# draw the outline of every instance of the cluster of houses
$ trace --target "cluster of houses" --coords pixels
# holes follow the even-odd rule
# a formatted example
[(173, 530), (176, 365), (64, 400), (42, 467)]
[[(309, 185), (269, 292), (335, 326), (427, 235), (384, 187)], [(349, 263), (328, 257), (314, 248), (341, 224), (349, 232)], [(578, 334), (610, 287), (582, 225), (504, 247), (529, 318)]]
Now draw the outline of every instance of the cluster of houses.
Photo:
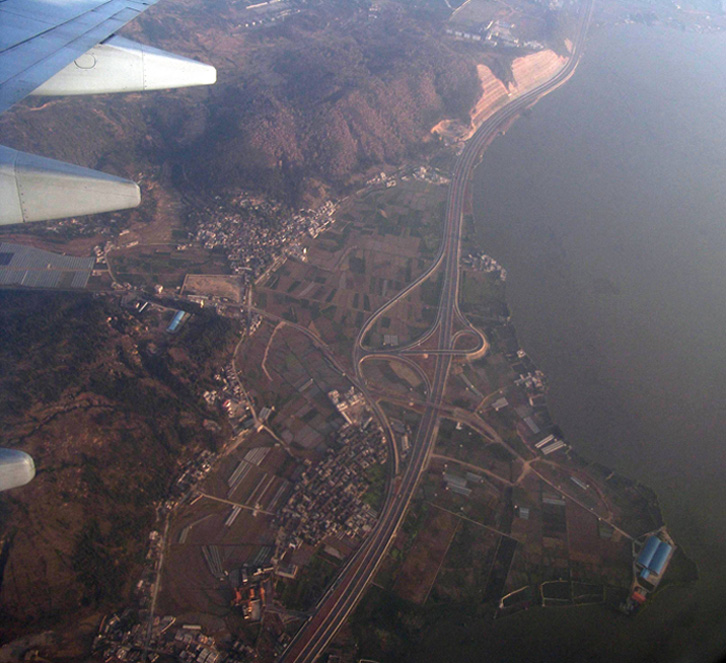
[(240, 663), (254, 659), (254, 649), (239, 641), (228, 642), (223, 649), (213, 636), (205, 635), (200, 624), (181, 624), (172, 616), (156, 617), (151, 627), (149, 645), (145, 646), (147, 635), (147, 627), (145, 623), (140, 622), (133, 611), (127, 610), (120, 615), (115, 614), (105, 617), (100, 626), (93, 645), (94, 654), (100, 657), (107, 663), (121, 662), (134, 663), (138, 661), (147, 660), (153, 663), (159, 659), (176, 660), (186, 663)]
[(463, 266), (476, 270), (494, 274), (499, 277), (502, 281), (506, 281), (507, 274), (506, 269), (501, 266), (495, 259), (482, 252), (473, 252), (461, 259)]
[(353, 538), (366, 535), (376, 523), (377, 513), (361, 499), (370, 486), (365, 473), (371, 466), (383, 463), (387, 460), (387, 449), (381, 432), (375, 424), (369, 421), (367, 426), (347, 425), (338, 430), (335, 448), (329, 449), (324, 458), (318, 462), (307, 467), (295, 485), (295, 490), (277, 518), (278, 531), (277, 540), (278, 550), (285, 550), (305, 543), (314, 546), (327, 536), (334, 536), (341, 533)]
[(196, 229), (193, 239), (209, 250), (221, 247), (225, 250), (233, 272), (256, 280), (276, 260), (290, 252), (302, 251), (299, 244), (304, 236), (315, 237), (334, 221), (335, 203), (328, 201), (316, 210), (302, 210), (290, 215), (281, 204), (241, 195), (225, 201), (218, 196), (214, 206), (193, 212)]
[(543, 50), (546, 45), (536, 40), (523, 40), (515, 34), (515, 24), (501, 19), (494, 19), (478, 27), (465, 29), (455, 26), (446, 28), (445, 33), (458, 39), (487, 44), (495, 47), (500, 46), (512, 48), (524, 48), (535, 51)]

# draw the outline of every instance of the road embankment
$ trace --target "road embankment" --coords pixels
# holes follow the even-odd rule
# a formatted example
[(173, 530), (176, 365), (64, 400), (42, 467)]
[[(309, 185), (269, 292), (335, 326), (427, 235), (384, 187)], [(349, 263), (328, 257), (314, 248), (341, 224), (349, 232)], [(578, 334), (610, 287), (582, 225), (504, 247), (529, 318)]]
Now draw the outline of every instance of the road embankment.
[(470, 121), (468, 125), (456, 120), (442, 120), (430, 130), (450, 142), (467, 141), (489, 117), (506, 104), (549, 80), (568, 63), (568, 58), (557, 55), (553, 50), (543, 50), (513, 59), (511, 66), (513, 81), (507, 85), (497, 78), (489, 67), (482, 64), (476, 66), (482, 93), (470, 112)]

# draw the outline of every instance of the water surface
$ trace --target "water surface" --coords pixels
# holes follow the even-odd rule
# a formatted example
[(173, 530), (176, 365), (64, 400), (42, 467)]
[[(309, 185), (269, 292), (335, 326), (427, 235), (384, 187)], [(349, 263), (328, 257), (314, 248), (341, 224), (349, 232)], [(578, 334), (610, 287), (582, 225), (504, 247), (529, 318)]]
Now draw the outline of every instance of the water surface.
[(474, 178), (475, 229), (486, 250), (508, 269), (508, 298), (522, 345), (549, 376), (549, 407), (572, 445), (586, 457), (603, 462), (657, 490), (672, 535), (699, 567), (701, 579), (695, 587), (667, 589), (646, 611), (627, 623), (587, 609), (558, 621), (549, 616), (534, 617), (549, 643), (531, 659), (551, 661), (549, 653), (579, 660), (682, 660), (701, 659), (716, 641), (726, 646), (726, 211), (726, 37), (626, 26), (592, 33), (582, 63), (571, 81), (542, 101), (489, 149)]

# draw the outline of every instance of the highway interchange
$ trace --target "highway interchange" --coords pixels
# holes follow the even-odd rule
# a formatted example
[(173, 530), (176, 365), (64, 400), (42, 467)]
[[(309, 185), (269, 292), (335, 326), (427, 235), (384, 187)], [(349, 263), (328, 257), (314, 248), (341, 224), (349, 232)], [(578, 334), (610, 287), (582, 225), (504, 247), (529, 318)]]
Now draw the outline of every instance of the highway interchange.
[[(437, 348), (428, 351), (435, 356), (435, 369), (427, 397), (428, 404), (421, 419), (403, 474), (389, 482), (381, 514), (374, 531), (350, 559), (316, 607), (315, 612), (302, 627), (280, 658), (283, 663), (313, 663), (323, 651), (359, 601), (403, 520), (421, 474), (425, 468), (437, 437), (442, 402), (451, 365), (455, 354), (468, 354), (472, 350), (456, 350), (456, 322), (469, 326), (458, 306), (460, 250), (464, 207), (471, 175), (485, 147), (514, 117), (541, 97), (566, 82), (574, 72), (581, 55), (590, 18), (592, 14), (593, 0), (585, 0), (582, 5), (571, 57), (563, 68), (545, 83), (511, 101), (486, 120), (468, 142), (456, 162), (449, 190), (444, 223), (444, 235), (438, 255), (431, 267), (415, 281), (372, 315), (358, 335), (354, 357), (357, 385), (364, 385), (360, 367), (365, 357), (375, 353), (363, 348), (363, 339), (377, 318), (417, 287), (439, 269), (443, 270), (443, 282), (437, 318), (429, 332), (417, 344), (437, 334)], [(387, 356), (410, 352), (411, 347), (385, 350)]]

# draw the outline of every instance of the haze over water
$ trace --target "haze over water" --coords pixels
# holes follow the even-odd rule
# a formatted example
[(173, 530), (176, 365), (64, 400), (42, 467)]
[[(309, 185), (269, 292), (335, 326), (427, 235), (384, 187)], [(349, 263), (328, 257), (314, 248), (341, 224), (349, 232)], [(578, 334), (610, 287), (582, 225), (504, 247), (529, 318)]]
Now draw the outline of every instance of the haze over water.
[[(542, 101), (489, 148), (474, 180), (476, 231), (485, 249), (508, 269), (508, 299), (522, 345), (548, 375), (550, 409), (572, 445), (582, 453), (654, 488), (672, 535), (698, 565), (702, 580), (694, 587), (668, 589), (634, 620), (607, 615), (600, 608), (524, 617), (501, 627), (503, 634), (530, 623), (541, 625), (546, 645), (528, 660), (555, 660), (554, 654), (577, 660), (679, 660), (685, 649), (705, 647), (714, 637), (726, 643), (726, 225), (726, 37), (628, 26), (591, 33), (581, 66), (569, 83)], [(582, 641), (592, 641), (591, 651), (578, 650)]]

